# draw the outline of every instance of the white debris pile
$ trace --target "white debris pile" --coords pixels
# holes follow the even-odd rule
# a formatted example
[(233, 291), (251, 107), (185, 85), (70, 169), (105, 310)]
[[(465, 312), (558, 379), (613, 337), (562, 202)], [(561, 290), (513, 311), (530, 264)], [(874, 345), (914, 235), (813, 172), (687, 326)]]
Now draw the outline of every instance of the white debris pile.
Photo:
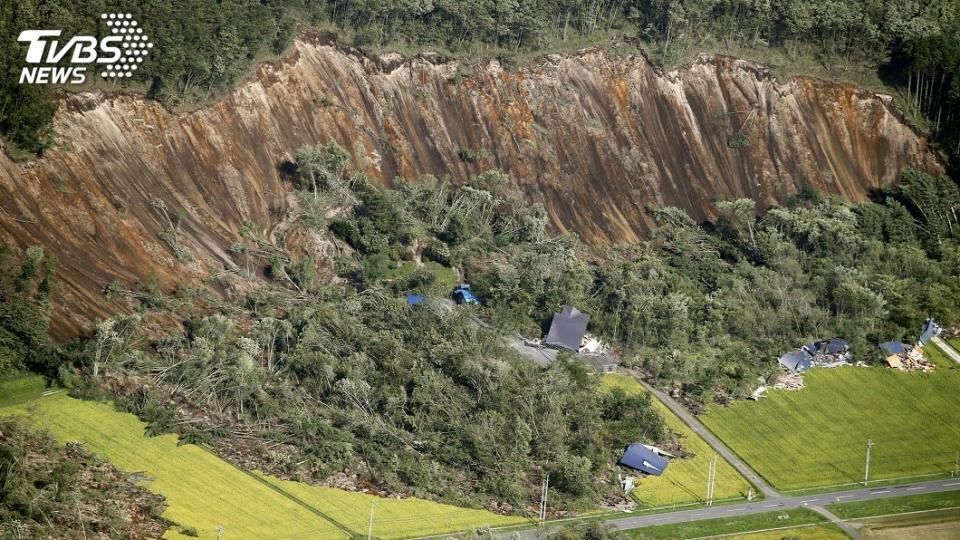
[(578, 351), (581, 354), (591, 354), (604, 355), (609, 354), (610, 350), (608, 345), (603, 343), (597, 338), (588, 333), (583, 336), (580, 347)]
[(804, 389), (804, 380), (802, 374), (798, 373), (785, 373), (778, 377), (774, 384), (774, 389), (799, 390)]

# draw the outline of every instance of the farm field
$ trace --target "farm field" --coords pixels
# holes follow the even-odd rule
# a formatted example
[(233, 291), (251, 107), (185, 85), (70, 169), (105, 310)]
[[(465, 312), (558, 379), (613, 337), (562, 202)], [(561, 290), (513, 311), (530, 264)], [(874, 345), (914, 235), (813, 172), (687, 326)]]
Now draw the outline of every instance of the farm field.
[(960, 509), (950, 509), (912, 514), (877, 517), (857, 521), (858, 531), (864, 540), (896, 540), (907, 538), (914, 540), (953, 540), (960, 537)]
[[(646, 477), (638, 483), (631, 495), (641, 507), (656, 507), (676, 504), (695, 503), (703, 502), (706, 494), (706, 481), (710, 460), (715, 453), (704, 440), (691, 431), (687, 425), (653, 397), (654, 404), (663, 415), (670, 430), (680, 435), (681, 445), (695, 457), (684, 459), (672, 459), (663, 477)], [(715, 494), (717, 500), (746, 497), (750, 485), (724, 458), (718, 458)], [(642, 393), (646, 391), (629, 375), (610, 374), (603, 376), (602, 383), (603, 388), (621, 388), (630, 393)]]
[(489, 512), (459, 508), (416, 499), (382, 499), (367, 495), (283, 481), (255, 473), (247, 473), (200, 447), (190, 444), (178, 446), (176, 435), (144, 437), (145, 424), (131, 414), (119, 412), (106, 404), (72, 399), (62, 391), (50, 394), (39, 376), (0, 383), (0, 414), (22, 414), (39, 427), (45, 428), (61, 442), (79, 441), (91, 451), (112, 462), (122, 470), (142, 473), (145, 487), (165, 496), (169, 505), (163, 516), (182, 526), (168, 530), (165, 538), (178, 540), (191, 537), (181, 533), (193, 528), (200, 538), (217, 539), (216, 526), (224, 526), (224, 539), (243, 539), (348, 538), (353, 534), (366, 534), (366, 523), (371, 501), (377, 499), (376, 515), (380, 515), (378, 538), (398, 538), (495, 525), (522, 523), (522, 518), (502, 516)]
[(838, 527), (829, 523), (828, 525), (822, 525), (771, 530), (762, 532), (750, 533), (724, 537), (728, 540), (782, 540), (786, 539), (805, 540), (848, 540), (849, 536)]
[(374, 517), (373, 536), (384, 539), (401, 538), (488, 527), (516, 525), (526, 522), (521, 518), (504, 516), (480, 510), (466, 509), (413, 498), (398, 500), (279, 479), (261, 475), (266, 481), (314, 507), (322, 509), (324, 513), (354, 531), (367, 532), (370, 505), (374, 502)]
[(955, 454), (960, 444), (960, 372), (944, 369), (933, 373), (907, 373), (881, 368), (844, 367), (835, 369), (814, 369), (805, 373), (806, 388), (800, 391), (774, 390), (758, 402), (740, 401), (725, 407), (711, 406), (700, 420), (777, 489), (786, 491), (828, 486), (850, 485), (863, 481), (866, 444), (869, 438), (873, 441), (870, 474), (871, 481), (901, 479), (926, 475), (945, 475), (954, 469)]

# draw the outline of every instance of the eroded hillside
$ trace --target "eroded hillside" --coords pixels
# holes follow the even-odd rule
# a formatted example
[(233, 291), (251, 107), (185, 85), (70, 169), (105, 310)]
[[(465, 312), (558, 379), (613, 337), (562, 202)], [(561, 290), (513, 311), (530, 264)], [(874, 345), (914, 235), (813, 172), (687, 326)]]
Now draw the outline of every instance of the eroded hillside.
[[(885, 98), (851, 87), (803, 78), (780, 83), (770, 79), (764, 69), (742, 61), (705, 55), (680, 70), (662, 74), (638, 55), (622, 56), (592, 49), (573, 56), (549, 56), (540, 64), (518, 71), (505, 71), (495, 61), (475, 69), (431, 61), (429, 55), (408, 61), (386, 57), (377, 63), (316, 38), (301, 40), (280, 63), (263, 65), (249, 81), (215, 105), (191, 113), (172, 114), (157, 103), (136, 96), (90, 93), (66, 96), (55, 121), (60, 145), (35, 163), (17, 164), (0, 155), (0, 240), (22, 247), (39, 243), (58, 257), (61, 269), (54, 329), (63, 336), (115, 312), (119, 306), (104, 297), (103, 288), (116, 277), (131, 283), (151, 279), (166, 287), (184, 278), (208, 279), (234, 264), (228, 251), (245, 222), (271, 238), (305, 238), (296, 223), (295, 201), (283, 173), (299, 146), (336, 139), (370, 175), (387, 182), (397, 175), (412, 179), (426, 173), (460, 178), (495, 166), (512, 173), (530, 198), (547, 206), (553, 227), (595, 243), (634, 242), (651, 224), (645, 206), (678, 205), (697, 218), (709, 217), (715, 199), (748, 196), (769, 207), (808, 184), (824, 192), (862, 201), (871, 189), (890, 183), (903, 167), (941, 171), (923, 138), (906, 126)], [(179, 220), (181, 257), (160, 234)]]

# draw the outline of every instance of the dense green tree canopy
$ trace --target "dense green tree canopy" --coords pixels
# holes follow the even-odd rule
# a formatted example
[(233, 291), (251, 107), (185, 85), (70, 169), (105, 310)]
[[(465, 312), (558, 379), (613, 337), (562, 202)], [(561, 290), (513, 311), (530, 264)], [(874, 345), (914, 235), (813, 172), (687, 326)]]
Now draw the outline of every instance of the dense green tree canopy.
[(877, 65), (891, 60), (895, 82), (906, 87), (911, 106), (927, 115), (938, 134), (953, 148), (960, 140), (960, 39), (960, 9), (955, 1), (905, 2), (898, 0), (777, 0), (517, 0), (509, 2), (486, 0), (126, 0), (72, 0), (55, 2), (24, 0), (0, 5), (0, 34), (8, 37), (0, 45), (0, 134), (29, 152), (39, 152), (50, 142), (47, 130), (52, 114), (49, 88), (17, 84), (25, 49), (12, 38), (27, 28), (62, 28), (66, 33), (103, 34), (96, 17), (103, 11), (130, 11), (158, 45), (128, 84), (170, 104), (203, 100), (237, 82), (263, 55), (279, 53), (291, 44), (298, 25), (331, 26), (353, 44), (374, 49), (395, 46), (417, 49), (441, 47), (454, 52), (488, 46), (489, 54), (503, 55), (518, 50), (547, 51), (573, 39), (607, 36), (611, 31), (643, 40), (648, 46), (669, 52), (678, 44), (696, 44), (708, 39), (812, 53), (825, 62), (840, 58)]

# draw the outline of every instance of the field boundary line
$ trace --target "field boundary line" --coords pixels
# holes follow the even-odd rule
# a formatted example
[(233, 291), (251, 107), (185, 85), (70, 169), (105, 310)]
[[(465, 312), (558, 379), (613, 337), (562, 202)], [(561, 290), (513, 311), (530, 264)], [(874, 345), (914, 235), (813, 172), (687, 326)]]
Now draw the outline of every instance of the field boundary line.
[(309, 503), (290, 493), (280, 487), (273, 484), (261, 477), (219, 456), (211, 449), (202, 445), (195, 445), (208, 453), (227, 463), (234, 468), (277, 493), (287, 498), (303, 508), (328, 522), (352, 538), (358, 534), (358, 533), (326, 513), (320, 510)]
[(698, 537), (694, 537), (688, 540), (700, 540), (729, 537), (747, 534), (752, 534), (777, 531), (781, 530), (805, 528), (830, 525), (834, 523), (827, 520), (824, 521), (812, 523), (792, 525), (786, 525), (781, 527), (777, 527), (762, 529), (725, 533), (717, 535), (711, 535)]
[[(874, 515), (849, 518), (845, 518), (841, 517), (842, 520), (847, 521), (868, 521), (872, 519), (878, 519), (888, 517), (893, 517), (918, 514), (949, 510), (960, 510), (960, 506), (949, 506), (951, 507), (937, 508), (933, 509), (915, 510), (914, 511)], [(845, 503), (848, 504), (856, 504), (854, 503)]]

